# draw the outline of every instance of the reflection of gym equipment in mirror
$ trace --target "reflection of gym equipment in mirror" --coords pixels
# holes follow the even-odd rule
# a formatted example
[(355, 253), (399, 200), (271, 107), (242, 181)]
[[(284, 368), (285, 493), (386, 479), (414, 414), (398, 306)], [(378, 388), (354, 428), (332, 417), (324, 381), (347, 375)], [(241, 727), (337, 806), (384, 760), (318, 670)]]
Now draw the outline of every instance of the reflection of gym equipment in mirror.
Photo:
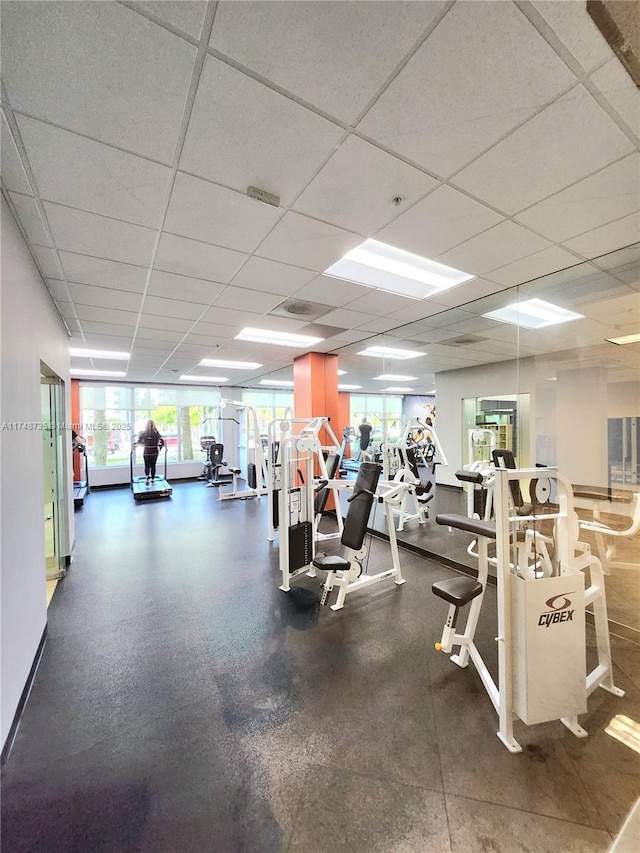
[[(593, 515), (593, 519), (580, 521), (580, 529), (593, 533), (598, 554), (603, 566), (605, 574), (610, 575), (612, 569), (640, 569), (640, 555), (635, 552), (636, 562), (617, 560), (617, 544), (622, 544), (623, 540), (631, 538), (640, 531), (640, 492), (632, 492), (620, 489), (599, 489), (583, 486), (574, 486), (574, 495), (579, 506), (590, 509)], [(609, 520), (605, 522), (603, 515)]]
[[(520, 469), (496, 468), (494, 484), (495, 522), (452, 514), (438, 514), (437, 523), (474, 534), (478, 540), (478, 579), (463, 576), (434, 583), (433, 592), (450, 604), (441, 640), (435, 648), (450, 654), (456, 645), (460, 651), (450, 659), (463, 669), (471, 658), (499, 718), (498, 736), (510, 752), (522, 751), (512, 732), (515, 717), (528, 725), (559, 719), (577, 738), (588, 734), (578, 723), (578, 715), (587, 711), (587, 697), (599, 686), (617, 696), (625, 695), (613, 682), (604, 581), (600, 560), (591, 554), (588, 544), (578, 541), (579, 528), (570, 484), (553, 468)], [(486, 589), (488, 576), (488, 542), (496, 542), (498, 629), (498, 682), (494, 681), (473, 640)], [(545, 536), (552, 544), (553, 574), (543, 577), (528, 567), (519, 566), (519, 532), (523, 523), (544, 526)], [(513, 484), (528, 479), (533, 481), (532, 495), (546, 498), (554, 491), (557, 505), (534, 503), (527, 517), (513, 513)], [(585, 607), (593, 607), (598, 663), (590, 673), (586, 672)], [(463, 632), (456, 631), (460, 610), (470, 604)], [(585, 589), (585, 570), (589, 571), (589, 587)]]
[(143, 475), (135, 475), (134, 470), (136, 463), (136, 453), (137, 449), (140, 445), (135, 437), (132, 438), (130, 457), (130, 487), (136, 502), (147, 500), (172, 497), (172, 488), (167, 479), (167, 453), (168, 449), (166, 443), (160, 451), (164, 456), (163, 476), (156, 474), (154, 481), (149, 482), (148, 478)]
[[(411, 418), (406, 422), (401, 436), (397, 444), (388, 446), (389, 456), (395, 456), (394, 463), (387, 459), (387, 466), (394, 469), (393, 482), (404, 482), (408, 487), (395, 511), (399, 517), (398, 532), (403, 531), (405, 522), (416, 520), (423, 525), (428, 515), (427, 505), (433, 498), (432, 488), (434, 484), (436, 464), (448, 465), (447, 460), (434, 427), (427, 424), (416, 418)], [(426, 477), (422, 476), (420, 467), (426, 469)]]
[[(73, 431), (72, 436), (72, 448), (73, 452), (78, 454), (80, 480), (74, 480), (73, 486), (74, 492), (74, 510), (82, 507), (85, 499), (90, 492), (89, 473), (86, 438)], [(75, 457), (74, 459), (74, 469), (75, 467)]]

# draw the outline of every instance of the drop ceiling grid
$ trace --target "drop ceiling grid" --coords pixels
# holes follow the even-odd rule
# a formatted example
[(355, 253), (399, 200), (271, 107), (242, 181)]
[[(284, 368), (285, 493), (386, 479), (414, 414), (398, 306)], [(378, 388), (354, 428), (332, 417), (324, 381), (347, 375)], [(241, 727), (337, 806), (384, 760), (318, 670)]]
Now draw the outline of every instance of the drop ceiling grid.
[[(284, 220), (279, 223), (266, 239), (258, 251), (265, 250), (266, 254), (271, 256), (270, 258), (252, 254), (253, 249), (247, 246), (247, 250), (240, 252), (236, 250), (230, 253), (223, 251), (231, 249), (227, 246), (219, 247), (202, 241), (203, 236), (211, 239), (210, 234), (200, 235), (198, 240), (182, 238), (177, 243), (174, 237), (172, 248), (166, 248), (172, 246), (171, 234), (164, 233), (160, 242), (160, 249), (156, 266), (173, 267), (163, 272), (154, 270), (151, 276), (149, 287), (149, 296), (154, 296), (160, 299), (165, 299), (168, 304), (163, 306), (163, 311), (171, 311), (175, 319), (181, 319), (181, 315), (185, 313), (189, 315), (189, 320), (194, 312), (193, 305), (205, 306), (206, 302), (200, 301), (206, 293), (207, 277), (212, 275), (212, 260), (214, 255), (217, 262), (222, 261), (226, 272), (217, 278), (226, 278), (235, 285), (236, 281), (244, 287), (244, 293), (239, 292), (240, 288), (235, 288), (238, 292), (234, 294), (233, 290), (223, 290), (224, 284), (229, 282), (213, 282), (215, 290), (212, 290), (210, 304), (214, 303), (226, 294), (231, 306), (239, 308), (243, 307), (243, 299), (251, 299), (254, 293), (265, 288), (255, 286), (263, 284), (264, 264), (274, 264), (274, 270), (294, 270), (295, 274), (290, 278), (301, 281), (306, 277), (311, 278), (297, 287), (294, 286), (294, 282), (281, 285), (277, 292), (279, 296), (283, 297), (295, 294), (300, 298), (304, 298), (320, 302), (327, 302), (323, 292), (326, 287), (326, 277), (317, 274), (322, 272), (324, 260), (319, 259), (333, 256), (337, 252), (342, 253), (343, 249), (340, 242), (351, 239), (367, 229), (361, 226), (357, 229), (357, 217), (355, 213), (352, 227), (356, 230), (351, 232), (351, 228), (337, 228), (333, 230), (322, 226), (331, 226), (331, 222), (317, 220), (324, 220), (325, 211), (317, 208), (318, 201), (316, 201), (316, 208), (310, 207), (306, 210), (315, 215), (315, 219), (304, 217), (307, 221), (305, 225), (300, 225), (298, 234), (293, 236), (298, 238), (298, 245), (294, 247), (296, 253), (292, 255), (283, 249), (282, 243), (286, 243), (291, 234), (287, 234), (284, 239), (280, 233), (274, 237), (274, 232)], [(64, 207), (63, 203), (65, 198), (61, 193), (65, 190), (72, 191), (72, 185), (66, 186), (65, 181), (61, 180), (62, 190), (46, 190), (57, 197), (46, 201), (50, 205), (46, 212), (48, 217), (50, 212), (54, 222), (56, 234), (60, 237), (63, 248), (60, 253), (61, 257), (74, 254), (77, 258), (81, 253), (85, 257), (95, 255), (99, 256), (102, 254), (113, 255), (115, 251), (119, 256), (113, 263), (118, 262), (123, 276), (119, 281), (120, 288), (110, 287), (111, 293), (105, 297), (105, 307), (117, 310), (117, 300), (113, 294), (117, 292), (125, 293), (129, 288), (134, 286), (132, 281), (136, 278), (135, 273), (131, 272), (132, 282), (131, 286), (125, 286), (127, 281), (125, 268), (131, 266), (131, 270), (136, 269), (131, 262), (134, 256), (138, 259), (134, 262), (139, 264), (139, 269), (143, 269), (146, 261), (142, 261), (142, 257), (135, 254), (139, 248), (133, 235), (145, 232), (129, 231), (125, 228), (120, 232), (123, 236), (128, 233), (129, 240), (118, 241), (115, 236), (118, 232), (117, 228), (109, 224), (104, 224), (105, 220), (104, 215), (91, 220), (81, 216), (76, 216), (71, 213), (61, 213), (59, 209), (70, 210), (76, 204), (86, 205), (87, 201), (82, 201), (82, 197), (67, 196), (65, 201), (73, 203)], [(143, 172), (148, 168), (151, 174), (157, 168), (166, 170), (166, 168), (150, 161), (135, 157), (130, 153), (124, 152), (117, 146), (121, 143), (115, 143), (111, 145), (102, 143), (95, 140), (89, 140), (62, 128), (54, 128), (53, 125), (47, 124), (25, 116), (19, 115), (18, 120), (23, 126), (34, 128), (42, 124), (40, 138), (47, 136), (49, 140), (57, 138), (74, 138), (78, 143), (78, 150), (95, 151), (106, 148), (111, 152), (116, 152), (116, 154), (104, 152), (99, 156), (95, 155), (98, 159), (98, 168), (103, 168), (100, 165), (102, 154), (107, 158), (106, 162), (113, 162), (108, 158), (113, 158), (113, 161), (123, 162), (131, 157), (131, 164), (138, 160), (144, 163)], [(417, 194), (419, 196), (416, 207), (422, 203), (421, 199), (427, 200), (432, 199), (434, 210), (434, 217), (437, 213), (437, 206), (433, 201), (433, 197), (439, 192), (443, 198), (448, 194), (455, 193), (469, 205), (483, 203), (486, 199), (481, 199), (477, 202), (473, 201), (467, 192), (461, 192), (448, 185), (442, 185), (432, 181), (424, 171), (414, 170), (403, 158), (395, 157), (392, 161), (398, 164), (397, 169), (408, 174), (415, 172), (417, 179), (425, 184)], [(153, 291), (154, 283), (154, 275), (168, 275), (181, 276), (193, 283), (194, 293), (198, 293), (197, 287), (203, 287), (198, 298), (185, 299), (175, 298), (169, 284), (165, 280), (165, 293), (157, 293)], [(339, 156), (345, 157), (350, 148), (354, 150), (371, 147), (369, 143), (357, 138), (357, 134), (348, 136), (332, 157), (327, 158), (323, 168), (321, 167), (315, 179), (307, 184), (308, 189), (314, 186), (314, 182), (316, 187), (321, 187), (324, 180), (321, 176), (324, 170), (325, 176), (329, 174), (330, 170), (336, 168)], [(533, 243), (537, 246), (548, 246), (547, 249), (539, 249), (526, 255), (526, 259), (534, 265), (545, 260), (545, 254), (557, 258), (556, 263), (567, 263), (567, 256), (576, 260), (575, 256), (564, 252), (561, 248), (555, 248), (549, 245), (548, 239), (542, 243), (536, 241), (536, 235), (532, 235), (529, 241), (525, 240), (528, 249)], [(43, 172), (42, 159), (47, 160), (47, 151), (51, 151), (53, 147), (51, 141), (46, 145), (40, 141), (40, 143), (36, 134), (36, 142), (29, 138), (29, 145), (34, 153), (34, 159), (38, 172)], [(382, 325), (388, 325), (388, 321), (382, 322), (386, 312), (373, 310), (371, 316), (364, 316), (359, 313), (359, 327), (370, 325), (372, 331), (382, 330)], [(512, 283), (512, 275), (516, 279), (525, 273), (518, 273), (517, 269), (521, 259), (516, 257), (511, 264), (501, 266), (498, 270), (502, 270), (502, 282), (496, 282), (497, 287), (506, 282)], [(122, 182), (122, 173), (115, 167), (116, 176), (114, 176), (114, 193), (116, 197), (120, 186), (125, 196), (128, 190), (135, 191), (135, 180)], [(43, 251), (45, 247), (39, 246), (38, 251), (43, 262), (49, 274), (55, 269), (55, 253)], [(127, 226), (127, 220), (133, 216), (127, 212), (126, 206), (117, 208), (103, 208), (103, 212), (108, 211), (117, 214), (115, 218), (110, 216), (110, 222), (122, 218), (123, 225)], [(452, 290), (448, 295), (444, 294), (440, 297), (454, 303), (467, 298), (469, 291), (465, 290)], [(401, 322), (405, 319), (405, 315), (411, 316), (413, 306), (407, 306), (406, 310), (401, 308), (393, 312), (392, 318), (394, 322)], [(383, 161), (392, 156), (381, 147), (373, 147), (373, 151), (379, 152), (372, 156)], [(109, 232), (109, 245), (114, 241), (118, 248), (114, 250), (104, 246), (104, 240), (103, 225)], [(463, 233), (460, 241), (458, 235), (454, 238), (454, 245), (449, 247), (453, 249), (468, 242), (469, 237)], [(490, 223), (492, 218), (501, 216), (485, 203), (483, 207)], [(145, 200), (146, 196), (142, 199), (135, 198), (129, 199), (138, 212), (140, 210), (140, 203), (145, 210)], [(332, 187), (330, 179), (326, 184), (324, 190), (320, 189), (320, 196), (324, 192), (328, 192), (326, 204), (330, 204)], [(266, 284), (266, 292), (261, 294), (265, 299), (265, 310), (272, 310), (266, 307), (274, 301), (268, 296), (270, 284)], [(263, 267), (257, 274), (259, 281), (251, 280), (250, 268), (253, 263), (259, 269)], [(202, 254), (199, 261), (193, 259), (191, 251), (196, 243)], [(342, 302), (341, 306), (349, 310), (349, 305), (360, 298), (355, 292), (353, 298)], [(428, 41), (433, 38), (445, 21), (450, 18), (450, 11), (429, 37)], [(311, 270), (307, 270), (306, 263), (301, 262), (303, 258), (310, 258), (314, 259)], [(72, 249), (69, 235), (70, 230), (79, 241)], [(394, 222), (398, 224), (403, 215), (407, 216), (411, 211), (405, 214), (401, 209), (395, 217)], [(145, 193), (149, 191), (153, 194), (153, 180), (148, 184), (144, 183)], [(352, 199), (357, 199), (357, 186), (349, 189)], [(399, 50), (394, 58), (395, 65), (403, 60)], [(79, 282), (79, 284), (89, 284), (96, 287), (101, 287), (94, 278), (92, 282)], [(340, 190), (340, 180), (334, 180), (335, 191)], [(193, 226), (188, 226), (187, 230), (191, 238), (197, 235), (193, 235)], [(205, 68), (214, 61), (212, 57), (208, 56), (205, 64)], [(489, 233), (493, 228), (489, 227), (481, 231), (480, 235)], [(320, 113), (323, 109), (320, 105), (316, 105), (318, 110), (316, 118), (321, 117)], [(65, 314), (69, 311), (67, 300), (61, 300), (65, 305)], [(54, 272), (51, 276), (52, 280), (59, 280), (59, 275)], [(243, 205), (246, 200), (244, 195), (237, 194)], [(122, 303), (131, 304), (126, 295), (122, 299)], [(484, 288), (491, 288), (491, 282), (483, 282)], [(420, 313), (424, 310), (424, 306), (416, 308), (416, 313)], [(225, 15), (233, 14), (233, 9), (226, 9)], [(300, 104), (291, 99), (290, 103), (295, 103), (298, 108), (303, 109)], [(181, 206), (185, 207), (189, 200), (185, 197)], [(185, 151), (189, 140), (189, 131), (186, 136)], [(443, 310), (447, 305), (439, 306), (436, 313)], [(200, 89), (195, 94), (195, 104), (200, 94)], [(117, 326), (117, 323), (102, 323), (107, 326)], [(23, 135), (28, 138), (31, 131), (27, 130)], [(189, 215), (189, 209), (182, 211), (183, 215)], [(229, 335), (235, 330), (227, 329), (225, 333)], [(153, 43), (157, 43), (156, 37), (150, 36)], [(326, 315), (320, 318), (323, 322), (327, 322)], [(25, 189), (24, 185), (16, 179), (18, 185)], [(207, 207), (203, 210), (206, 215), (200, 218), (206, 219)], [(91, 158), (87, 153), (87, 162), (91, 163)], [(117, 201), (111, 197), (110, 201), (117, 205)], [(141, 315), (141, 326), (144, 322), (143, 317), (147, 315)], [(78, 163), (82, 162), (84, 169), (84, 162), (80, 156)], [(383, 178), (386, 170), (382, 169), (381, 175)], [(239, 221), (241, 227), (244, 221), (241, 217)], [(274, 81), (274, 87), (282, 84)], [(180, 193), (176, 193), (177, 205)], [(401, 232), (401, 226), (397, 225), (397, 231)], [(151, 9), (152, 4), (146, 4), (147, 8)], [(614, 222), (619, 222), (622, 217), (618, 217)], [(90, 28), (86, 21), (82, 25)], [(300, 198), (304, 200), (306, 190)], [(432, 306), (425, 310), (434, 311)], [(608, 239), (606, 233), (601, 239)], [(529, 268), (526, 262), (522, 268)], [(85, 322), (91, 323), (95, 321), (89, 319)], [(245, 279), (243, 277), (245, 269), (247, 270)], [(87, 274), (81, 274), (83, 278), (87, 278)], [(195, 281), (202, 283), (196, 287)], [(59, 291), (59, 296), (63, 296), (63, 291)], [(446, 242), (446, 229), (443, 229), (445, 233), (444, 238)], [(135, 225), (140, 227), (139, 223), (129, 223)], [(477, 237), (478, 233), (468, 236)], [(331, 123), (322, 118), (322, 122)], [(234, 74), (241, 74), (235, 69)], [(365, 300), (359, 304), (364, 306)], [(457, 9), (456, 14), (462, 14)], [(279, 152), (275, 150), (274, 157)], [(290, 215), (285, 212), (285, 218)], [(117, 315), (107, 315), (113, 318)], [(61, 171), (68, 170), (68, 166)], [(57, 175), (50, 176), (57, 179)], [(578, 183), (587, 179), (580, 179)], [(25, 210), (30, 209), (27, 204)], [(192, 275), (185, 275), (187, 271)], [(195, 271), (198, 275), (192, 276)], [(409, 199), (410, 204), (414, 199)], [(232, 233), (231, 240), (235, 237)], [(327, 243), (332, 243), (328, 248)], [(280, 93), (277, 97), (283, 97)], [(14, 175), (17, 172), (14, 167)], [(341, 174), (339, 168), (337, 174)], [(85, 210), (79, 213), (87, 213)], [(492, 278), (488, 274), (486, 278)], [(149, 312), (150, 316), (155, 312)], [(167, 319), (173, 319), (170, 315)], [(147, 30), (150, 34), (152, 29)], [(148, 215), (143, 212), (142, 216)], [(535, 32), (532, 27), (530, 31)], [(340, 289), (340, 282), (337, 287)], [(144, 30), (146, 25), (142, 25)], [(107, 190), (106, 195), (110, 195)], [(543, 239), (538, 236), (538, 240)], [(341, 287), (345, 287), (344, 282)], [(214, 41), (212, 36), (212, 45)], [(134, 215), (139, 217), (138, 213)], [(293, 220), (290, 219), (288, 224)]]

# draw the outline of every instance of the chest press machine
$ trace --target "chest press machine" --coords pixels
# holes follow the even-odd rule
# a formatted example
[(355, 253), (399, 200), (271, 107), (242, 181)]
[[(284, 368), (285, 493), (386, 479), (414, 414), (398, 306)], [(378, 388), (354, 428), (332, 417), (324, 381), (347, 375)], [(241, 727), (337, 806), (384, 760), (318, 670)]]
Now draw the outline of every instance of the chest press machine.
[[(576, 737), (586, 737), (587, 733), (578, 723), (578, 715), (587, 711), (587, 698), (598, 686), (620, 697), (625, 693), (613, 684), (604, 581), (601, 561), (591, 554), (589, 545), (578, 541), (578, 522), (574, 511), (571, 487), (555, 469), (496, 469), (494, 485), (495, 522), (453, 514), (439, 514), (435, 519), (438, 524), (473, 533), (478, 539), (479, 578), (460, 577), (433, 583), (433, 593), (448, 602), (449, 609), (441, 640), (435, 648), (449, 654), (456, 645), (460, 651), (450, 656), (453, 662), (463, 668), (472, 660), (499, 718), (497, 735), (511, 753), (520, 752), (522, 748), (513, 736), (513, 723), (516, 718), (528, 725), (559, 719)], [(488, 580), (488, 544), (493, 539), (496, 544), (498, 631), (498, 682), (494, 680), (473, 641)], [(534, 527), (541, 522), (553, 524), (554, 575), (545, 577), (518, 565), (517, 528), (525, 522)], [(510, 507), (511, 485), (524, 479), (534, 479), (534, 493), (545, 499), (556, 486), (558, 505), (538, 515), (534, 505), (529, 516), (516, 515)], [(592, 604), (597, 644), (597, 665), (587, 675), (586, 657), (585, 608)], [(470, 605), (464, 629), (458, 632), (457, 624), (460, 611)], [(585, 569), (589, 574), (589, 587), (585, 589)]]

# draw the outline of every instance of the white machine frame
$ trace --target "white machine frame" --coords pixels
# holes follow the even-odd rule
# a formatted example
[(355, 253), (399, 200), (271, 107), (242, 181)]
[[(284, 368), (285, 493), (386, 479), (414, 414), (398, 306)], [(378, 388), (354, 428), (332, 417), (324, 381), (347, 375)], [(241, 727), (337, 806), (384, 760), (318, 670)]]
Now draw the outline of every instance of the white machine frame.
[[(451, 604), (438, 649), (450, 654), (454, 645), (459, 647), (459, 653), (451, 655), (451, 661), (465, 668), (470, 657), (499, 717), (498, 737), (511, 753), (521, 752), (521, 747), (513, 735), (514, 718), (529, 724), (544, 721), (539, 717), (544, 699), (531, 687), (529, 677), (534, 671), (553, 687), (563, 683), (559, 647), (557, 656), (541, 658), (534, 645), (527, 647), (523, 638), (525, 629), (530, 622), (529, 615), (522, 605), (522, 591), (528, 584), (531, 591), (539, 584), (550, 584), (566, 578), (569, 589), (546, 600), (548, 612), (539, 614), (537, 625), (544, 629), (552, 624), (570, 621), (563, 601), (570, 602), (581, 628), (576, 634), (582, 644), (581, 650), (573, 640), (574, 657), (585, 654), (584, 609), (592, 604), (596, 632), (598, 664), (586, 677), (581, 688), (567, 698), (569, 713), (544, 719), (558, 719), (578, 738), (588, 734), (578, 723), (578, 714), (586, 711), (586, 698), (599, 686), (617, 696), (625, 695), (613, 682), (604, 579), (601, 561), (591, 554), (588, 544), (578, 541), (578, 521), (574, 509), (571, 485), (554, 469), (497, 469), (494, 483), (495, 531), (497, 552), (498, 682), (494, 681), (474, 642), (474, 636), (488, 577), (487, 536), (479, 536), (479, 582), (483, 590), (473, 596), (464, 632), (456, 632), (456, 621), (460, 605)], [(511, 553), (516, 540), (515, 527), (523, 522), (533, 524), (550, 521), (554, 524), (557, 574), (552, 579), (519, 578), (516, 573), (518, 558)], [(509, 481), (537, 479), (539, 495), (543, 498), (552, 490), (544, 482), (555, 481), (559, 511), (526, 517), (511, 514)], [(584, 572), (589, 569), (589, 587), (584, 589)], [(491, 523), (479, 521), (478, 525)]]
[[(610, 575), (612, 569), (640, 569), (640, 561), (633, 563), (618, 560), (616, 552), (616, 539), (621, 539), (633, 536), (640, 531), (640, 492), (635, 492), (630, 494), (631, 500), (627, 503), (616, 501), (614, 497), (608, 501), (606, 496), (594, 494), (592, 499), (593, 520), (580, 520), (580, 529), (594, 533), (599, 556), (603, 565), (604, 574)], [(623, 528), (612, 528), (601, 520), (602, 511), (629, 519), (628, 527)], [(623, 511), (628, 507), (628, 512)]]
[(233, 407), (244, 416), (239, 429), (244, 430), (246, 443), (246, 465), (255, 464), (256, 482), (256, 488), (248, 487), (243, 490), (238, 490), (238, 481), (242, 472), (240, 468), (227, 466), (227, 471), (232, 475), (231, 489), (225, 489), (223, 482), (219, 486), (218, 499), (221, 501), (237, 499), (246, 499), (260, 497), (268, 492), (268, 477), (267, 462), (260, 438), (260, 427), (256, 412), (254, 407), (241, 401), (226, 399), (221, 399), (219, 404), (220, 408)]

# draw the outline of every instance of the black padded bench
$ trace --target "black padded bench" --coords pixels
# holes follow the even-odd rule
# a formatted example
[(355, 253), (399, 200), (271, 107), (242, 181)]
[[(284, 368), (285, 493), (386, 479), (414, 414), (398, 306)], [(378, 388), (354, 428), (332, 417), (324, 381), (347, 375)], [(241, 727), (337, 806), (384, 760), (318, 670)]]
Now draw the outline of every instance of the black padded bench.
[[(483, 587), (481, 583), (475, 579), (468, 577), (460, 577), (436, 582), (432, 586), (432, 592), (457, 608), (464, 606), (474, 598), (482, 593)], [(466, 531), (478, 536), (494, 539), (496, 538), (496, 530), (495, 523), (456, 514), (444, 514), (436, 515), (436, 524)], [(475, 476), (475, 472), (464, 472), (473, 476)]]

